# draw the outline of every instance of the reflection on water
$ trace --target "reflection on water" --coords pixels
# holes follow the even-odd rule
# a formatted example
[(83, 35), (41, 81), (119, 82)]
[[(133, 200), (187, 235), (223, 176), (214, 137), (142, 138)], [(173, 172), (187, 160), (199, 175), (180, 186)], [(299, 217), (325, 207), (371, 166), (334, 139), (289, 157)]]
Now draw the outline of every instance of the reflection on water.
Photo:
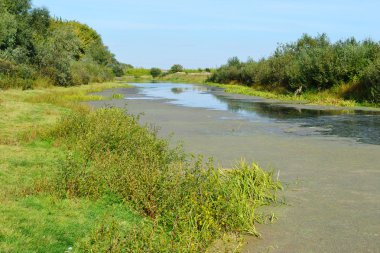
[(218, 92), (214, 92), (215, 88), (185, 84), (161, 83), (151, 83), (149, 84), (133, 84), (139, 88), (139, 93), (148, 99), (167, 99), (169, 103), (190, 107), (195, 107), (213, 110), (220, 110), (234, 112), (237, 116), (257, 122), (286, 123), (303, 127), (315, 129), (314, 133), (318, 133), (324, 135), (331, 135), (355, 139), (359, 142), (380, 145), (380, 112), (352, 111), (328, 110), (303, 109), (275, 104), (264, 103), (255, 101), (251, 99), (235, 99), (228, 95)]

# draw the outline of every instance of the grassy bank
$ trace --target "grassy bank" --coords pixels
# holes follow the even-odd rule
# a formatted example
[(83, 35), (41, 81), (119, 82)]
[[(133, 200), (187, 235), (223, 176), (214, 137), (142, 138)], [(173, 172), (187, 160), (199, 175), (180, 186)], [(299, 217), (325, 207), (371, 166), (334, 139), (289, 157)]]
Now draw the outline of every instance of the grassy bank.
[(25, 91), (9, 90), (0, 92), (0, 184), (0, 252), (64, 252), (70, 249), (75, 252), (107, 252), (194, 252), (205, 251), (212, 242), (230, 232), (256, 233), (254, 223), (267, 221), (273, 218), (257, 212), (258, 207), (276, 202), (276, 192), (281, 185), (272, 178), (272, 174), (264, 172), (257, 165), (237, 164), (236, 169), (232, 171), (214, 167), (213, 163), (204, 163), (202, 159), (192, 159), (179, 148), (170, 148), (167, 140), (159, 139), (153, 130), (139, 125), (136, 118), (116, 109), (104, 109), (93, 111), (77, 102), (104, 98), (86, 94), (108, 88), (122, 85), (110, 83), (104, 84), (64, 88), (55, 88)]
[(323, 91), (318, 92), (314, 91), (308, 91), (303, 93), (299, 95), (295, 95), (292, 93), (285, 93), (282, 91), (269, 91), (264, 88), (257, 87), (253, 88), (237, 84), (219, 84), (206, 82), (207, 85), (212, 86), (223, 88), (225, 92), (229, 93), (260, 97), (269, 99), (273, 99), (282, 101), (295, 103), (316, 105), (331, 106), (354, 107), (371, 107), (376, 108), (380, 107), (379, 104), (364, 102), (360, 102), (353, 100), (346, 99), (342, 98), (342, 92), (349, 86), (342, 86)]
[(342, 85), (323, 91), (307, 91), (299, 95), (294, 95), (294, 93), (288, 92), (284, 92), (284, 90), (267, 90), (264, 86), (262, 87), (258, 86), (252, 87), (236, 84), (221, 84), (209, 82), (206, 79), (212, 74), (208, 73), (177, 73), (164, 76), (157, 79), (158, 81), (162, 81), (178, 83), (205, 84), (211, 86), (223, 88), (228, 93), (247, 95), (289, 102), (307, 104), (331, 106), (356, 107), (380, 107), (379, 104), (364, 102), (360, 102), (353, 100), (343, 98), (346, 90), (350, 89), (351, 85)]
[(209, 76), (210, 78), (211, 73), (205, 72), (195, 73), (177, 72), (179, 73), (166, 74), (168, 75), (161, 76), (156, 80), (161, 81), (175, 82), (180, 83), (180, 82), (185, 83), (201, 84), (206, 82)]

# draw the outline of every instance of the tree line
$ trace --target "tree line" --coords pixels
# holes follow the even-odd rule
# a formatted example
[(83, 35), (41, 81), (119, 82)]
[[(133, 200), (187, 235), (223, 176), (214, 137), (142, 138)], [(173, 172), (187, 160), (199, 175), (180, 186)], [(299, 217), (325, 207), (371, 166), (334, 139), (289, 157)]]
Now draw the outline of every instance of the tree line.
[(314, 37), (305, 34), (296, 42), (284, 44), (280, 44), (272, 55), (257, 61), (250, 59), (245, 62), (240, 61), (237, 57), (230, 58), (227, 63), (216, 70), (208, 81), (219, 83), (237, 83), (254, 87), (260, 87), (269, 90), (274, 90), (286, 93), (293, 92), (298, 93), (306, 91), (322, 91), (344, 86), (346, 87), (341, 95), (346, 98), (377, 103), (380, 103), (380, 42), (375, 42), (370, 39), (362, 41), (358, 41), (352, 38), (331, 43), (326, 34), (322, 34)]
[(123, 74), (123, 66), (117, 61), (115, 57), (103, 43), (100, 35), (94, 30), (88, 26), (75, 21), (67, 21), (52, 17), (46, 8), (32, 8), (30, 0), (0, 0), (0, 88), (18, 87), (27, 88), (42, 84), (51, 85), (67, 86), (106, 81)]

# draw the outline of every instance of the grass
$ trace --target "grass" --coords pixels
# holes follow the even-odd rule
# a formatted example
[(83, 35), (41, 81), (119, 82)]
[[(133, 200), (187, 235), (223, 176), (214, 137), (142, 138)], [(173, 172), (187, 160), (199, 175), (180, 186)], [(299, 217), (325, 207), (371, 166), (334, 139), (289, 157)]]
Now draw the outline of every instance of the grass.
[(296, 95), (288, 93), (272, 91), (268, 91), (260, 87), (254, 88), (236, 84), (224, 84), (206, 83), (207, 85), (219, 87), (224, 89), (226, 93), (240, 94), (244, 95), (261, 97), (269, 99), (273, 99), (290, 102), (305, 104), (318, 105), (332, 106), (353, 107), (358, 107), (362, 106), (371, 107), (379, 107), (375, 104), (364, 103), (360, 103), (356, 101), (343, 98), (344, 90), (348, 88), (344, 85), (320, 92), (312, 91), (305, 92), (300, 95)]
[[(170, 148), (167, 140), (157, 138), (155, 132), (139, 125), (137, 119), (116, 108), (102, 109), (88, 113), (79, 112), (65, 117), (52, 132), (52, 137), (72, 151), (62, 163), (58, 183), (54, 187), (60, 196), (72, 198), (84, 197), (96, 200), (102, 197), (111, 195), (115, 200), (127, 203), (142, 216), (148, 218), (158, 227), (154, 230), (148, 227), (146, 232), (136, 231), (136, 238), (126, 238), (126, 233), (131, 233), (117, 225), (104, 235), (99, 231), (95, 236), (102, 241), (111, 233), (118, 237), (117, 241), (122, 241), (121, 245), (115, 245), (115, 251), (125, 250), (136, 253), (135, 243), (140, 243), (141, 247), (138, 252), (204, 252), (211, 242), (227, 232), (236, 231), (257, 235), (254, 224), (265, 221), (265, 216), (256, 214), (256, 208), (276, 202), (275, 192), (281, 187), (279, 183), (273, 180), (272, 173), (265, 172), (255, 164), (249, 165), (243, 162), (237, 165), (233, 171), (214, 167), (212, 162), (204, 164), (203, 159), (189, 160), (184, 152), (179, 148)], [(96, 244), (85, 247), (88, 251), (104, 251), (108, 246), (101, 248)], [(138, 242), (133, 242), (138, 238)]]
[(107, 217), (111, 215), (122, 221), (128, 221), (131, 225), (135, 222), (137, 215), (124, 205), (118, 204), (106, 205), (103, 199), (95, 202), (84, 199), (60, 199), (48, 194), (38, 193), (40, 185), (44, 185), (44, 179), (53, 177), (57, 172), (59, 162), (64, 156), (65, 152), (62, 148), (54, 146), (52, 142), (46, 140), (42, 141), (37, 138), (39, 131), (55, 124), (60, 117), (70, 112), (76, 101), (93, 99), (95, 97), (84, 95), (88, 92), (92, 92), (111, 87), (120, 86), (120, 84), (108, 83), (102, 84), (68, 88), (51, 88), (25, 91), (17, 90), (0, 91), (0, 206), (0, 252), (64, 252), (78, 240), (88, 234)]
[(114, 93), (111, 98), (114, 99), (122, 99), (126, 96), (125, 95), (118, 93)]
[[(0, 252), (64, 252), (70, 250), (74, 252), (199, 252), (207, 250), (214, 241), (231, 233), (246, 233), (258, 235), (254, 223), (270, 221), (271, 214), (259, 213), (256, 208), (277, 202), (276, 193), (281, 187), (280, 183), (274, 180), (272, 173), (265, 172), (255, 164), (238, 163), (233, 171), (214, 167), (213, 162), (204, 162), (202, 158), (193, 159), (180, 148), (170, 148), (167, 140), (159, 139), (154, 130), (138, 125), (138, 119), (115, 108), (92, 111), (78, 102), (104, 98), (87, 94), (100, 90), (124, 85), (115, 83), (106, 83), (66, 88), (58, 87), (24, 91), (10, 90), (0, 92), (0, 185)], [(111, 98), (120, 98), (120, 94), (114, 94)]]
[(200, 84), (205, 83), (207, 79), (212, 74), (207, 72), (194, 73), (190, 73), (180, 72), (178, 73), (168, 74), (160, 77), (156, 80), (161, 81), (180, 82), (189, 83)]

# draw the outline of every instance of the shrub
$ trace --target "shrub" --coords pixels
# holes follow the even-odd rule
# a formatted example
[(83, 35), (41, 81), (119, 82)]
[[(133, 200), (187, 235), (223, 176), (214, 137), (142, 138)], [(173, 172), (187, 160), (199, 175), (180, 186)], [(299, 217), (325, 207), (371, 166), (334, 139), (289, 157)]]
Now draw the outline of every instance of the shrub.
[(89, 250), (97, 250), (104, 241), (110, 232), (122, 246), (124, 251), (144, 252), (145, 247), (135, 248), (140, 243), (151, 246), (150, 252), (198, 252), (203, 250), (216, 238), (220, 237), (222, 233), (230, 231), (242, 231), (255, 234), (254, 223), (264, 220), (255, 211), (256, 207), (276, 202), (275, 192), (282, 186), (273, 179), (273, 175), (264, 171), (255, 164), (251, 165), (242, 162), (233, 170), (215, 168), (212, 161), (205, 164), (201, 158), (189, 160), (180, 148), (170, 148), (167, 141), (156, 137), (156, 132), (139, 126), (137, 118), (126, 115), (122, 110), (112, 108), (99, 110), (89, 113), (76, 113), (65, 117), (53, 131), (52, 136), (67, 146), (71, 152), (62, 164), (56, 183), (57, 192), (63, 197), (84, 197), (95, 199), (110, 195), (122, 200), (150, 221), (157, 228), (149, 230), (154, 239), (153, 245), (151, 236), (139, 236), (139, 241), (127, 236), (128, 232), (123, 227), (119, 229), (95, 233), (95, 237), (102, 236), (99, 242), (81, 245)]
[(361, 92), (361, 99), (367, 100), (367, 101), (375, 103), (380, 103), (380, 56), (376, 61), (370, 64), (363, 72), (361, 77), (359, 81), (359, 88)]
[(162, 70), (158, 68), (151, 68), (150, 70), (150, 74), (151, 74), (153, 78), (155, 78), (161, 75), (162, 74)]
[(168, 72), (172, 73), (183, 72), (184, 70), (183, 66), (179, 64), (174, 64), (170, 69), (170, 71)]
[(315, 37), (304, 35), (294, 43), (280, 44), (275, 51), (273, 55), (255, 62), (251, 59), (246, 62), (242, 62), (236, 57), (229, 59), (227, 64), (223, 65), (212, 74), (208, 81), (220, 83), (237, 83), (252, 86), (256, 85), (269, 90), (275, 89), (289, 92), (293, 92), (301, 87), (303, 91), (309, 91), (311, 90), (320, 91), (332, 89), (344, 83), (351, 85), (356, 83), (358, 79), (362, 80), (358, 86), (354, 86), (351, 90), (350, 97), (374, 102), (378, 100), (376, 81), (376, 76), (377, 62), (380, 57), (380, 44), (368, 39), (361, 42), (359, 42), (352, 38), (344, 41), (339, 41), (332, 44), (324, 33)]

